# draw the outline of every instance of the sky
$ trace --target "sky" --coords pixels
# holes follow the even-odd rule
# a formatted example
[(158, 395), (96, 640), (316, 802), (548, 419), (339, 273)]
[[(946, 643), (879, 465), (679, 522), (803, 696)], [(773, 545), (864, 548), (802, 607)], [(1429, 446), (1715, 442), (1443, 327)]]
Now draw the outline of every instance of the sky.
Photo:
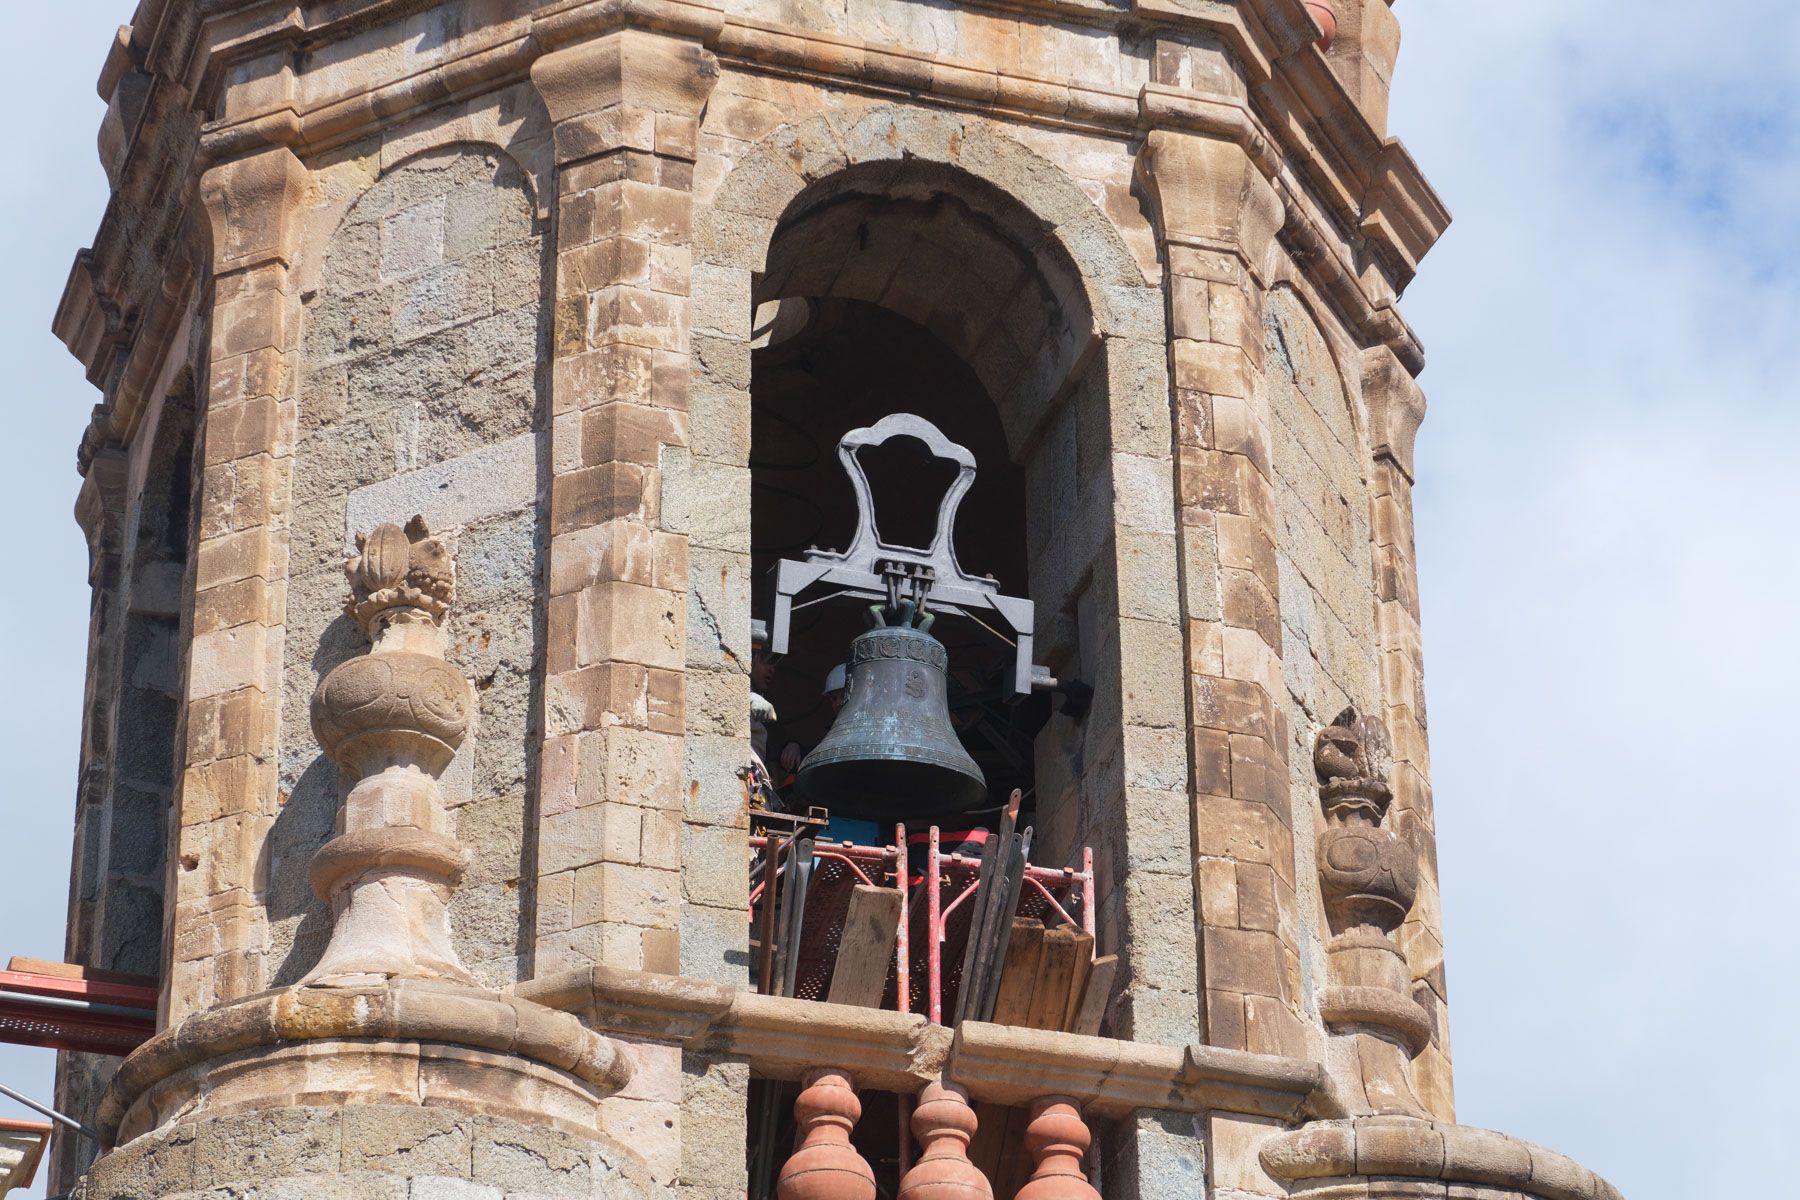
[[(1457, 216), (1402, 305), (1427, 347), (1430, 412), (1418, 441), (1417, 532), (1460, 1121), (1505, 1130), (1571, 1154), (1638, 1200), (1726, 1200), (1766, 1192), (1800, 1122), (1793, 992), (1799, 984), (1800, 808), (1783, 783), (1800, 655), (1791, 629), (1800, 593), (1800, 389), (1790, 362), (1800, 329), (1800, 7), (1777, 0), (1714, 0), (1702, 10), (1670, 0), (1407, 0), (1392, 123)], [(127, 0), (65, 0), (56, 6), (10, 5), (9, 44), (29, 48), (0, 79), (13, 170), (0, 175), (0, 349), (15, 396), (0, 444), (0, 512), (8, 513), (13, 585), (0, 590), (0, 751), (8, 768), (0, 787), (0, 953), (60, 959), (87, 619), (86, 552), (74, 520), (74, 448), (96, 396), (48, 326), (75, 250), (89, 242), (106, 200), (93, 142), (101, 110), (92, 85)], [(0, 1046), (0, 1081), (47, 1099), (52, 1055)]]

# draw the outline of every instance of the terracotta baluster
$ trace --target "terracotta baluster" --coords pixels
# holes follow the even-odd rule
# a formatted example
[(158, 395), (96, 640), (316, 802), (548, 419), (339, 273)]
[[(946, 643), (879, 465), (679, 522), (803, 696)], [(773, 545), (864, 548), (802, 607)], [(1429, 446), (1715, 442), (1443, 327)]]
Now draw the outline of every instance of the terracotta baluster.
[(850, 1142), (850, 1134), (861, 1115), (861, 1105), (849, 1075), (825, 1068), (808, 1073), (794, 1108), (801, 1143), (778, 1174), (777, 1200), (874, 1200), (876, 1192), (872, 1168)]
[(1082, 1118), (1075, 1102), (1065, 1097), (1047, 1097), (1034, 1103), (1025, 1133), (1027, 1149), (1037, 1164), (1033, 1175), (1017, 1194), (1015, 1200), (1100, 1200), (1098, 1192), (1088, 1182), (1082, 1163), (1091, 1141), (1091, 1133)]
[(901, 1180), (897, 1200), (992, 1200), (994, 1190), (987, 1179), (968, 1157), (968, 1147), (978, 1127), (976, 1115), (961, 1087), (932, 1082), (922, 1092), (911, 1119), (911, 1130), (923, 1148), (923, 1154)]
[(1322, 31), (1318, 44), (1323, 51), (1329, 51), (1334, 43), (1338, 28), (1338, 19), (1332, 0), (1305, 0), (1305, 7), (1318, 23)]

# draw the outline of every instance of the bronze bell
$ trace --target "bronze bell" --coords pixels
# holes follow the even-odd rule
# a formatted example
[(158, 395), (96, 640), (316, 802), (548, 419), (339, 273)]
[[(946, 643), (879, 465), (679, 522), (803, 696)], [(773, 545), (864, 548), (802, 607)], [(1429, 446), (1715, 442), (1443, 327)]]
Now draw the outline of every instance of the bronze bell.
[(979, 809), (987, 794), (981, 770), (959, 741), (950, 721), (947, 699), (947, 650), (928, 632), (904, 625), (877, 627), (857, 637), (850, 646), (845, 703), (826, 736), (801, 763), (796, 780), (800, 800), (844, 816), (888, 820), (945, 815)]

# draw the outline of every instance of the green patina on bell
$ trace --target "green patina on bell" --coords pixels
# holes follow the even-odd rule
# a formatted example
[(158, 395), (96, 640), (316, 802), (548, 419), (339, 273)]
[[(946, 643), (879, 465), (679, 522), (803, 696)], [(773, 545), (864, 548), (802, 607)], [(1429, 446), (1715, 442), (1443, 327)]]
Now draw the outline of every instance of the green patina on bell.
[(981, 770), (961, 744), (951, 724), (947, 700), (948, 653), (943, 645), (926, 631), (903, 625), (878, 627), (857, 637), (850, 647), (845, 703), (827, 735), (803, 761), (796, 776), (800, 800), (845, 816), (889, 820), (932, 817), (980, 809), (988, 792)]

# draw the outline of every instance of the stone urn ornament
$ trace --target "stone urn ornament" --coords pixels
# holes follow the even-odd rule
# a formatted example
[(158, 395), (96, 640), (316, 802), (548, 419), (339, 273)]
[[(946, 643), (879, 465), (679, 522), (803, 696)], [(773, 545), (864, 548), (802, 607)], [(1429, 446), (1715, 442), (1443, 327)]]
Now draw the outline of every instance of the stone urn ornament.
[(316, 853), (309, 875), (316, 894), (333, 908), (335, 920), (329, 945), (307, 982), (341, 982), (374, 978), (417, 977), (474, 982), (452, 946), (447, 903), (466, 862), (466, 852), (453, 836), (438, 782), (467, 734), (471, 712), (470, 684), (444, 657), (443, 620), (454, 597), (454, 563), (448, 547), (416, 517), (404, 527), (389, 522), (356, 539), (358, 552), (345, 565), (352, 592), (344, 610), (372, 641), (369, 654), (342, 662), (321, 680), (311, 703), (314, 734), (349, 787), (338, 816), (337, 835)]

